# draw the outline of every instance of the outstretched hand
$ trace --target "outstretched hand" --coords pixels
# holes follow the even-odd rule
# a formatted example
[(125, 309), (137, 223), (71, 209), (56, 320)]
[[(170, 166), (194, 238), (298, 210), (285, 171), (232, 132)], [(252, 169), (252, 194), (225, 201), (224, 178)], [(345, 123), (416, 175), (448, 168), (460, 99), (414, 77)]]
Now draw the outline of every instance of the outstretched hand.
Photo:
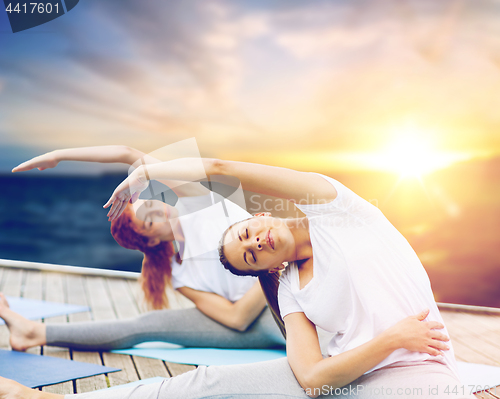
[(434, 356), (443, 355), (445, 350), (449, 350), (449, 346), (445, 342), (449, 341), (448, 336), (436, 330), (445, 328), (443, 324), (436, 321), (431, 321), (427, 322), (423, 321), (429, 313), (429, 310), (427, 309), (414, 316), (407, 317), (390, 328), (400, 343), (399, 347), (404, 348), (410, 351), (428, 353)]
[(140, 193), (148, 187), (149, 183), (142, 169), (138, 168), (127, 177), (114, 191), (112, 195), (103, 208), (111, 207), (107, 215), (108, 217), (108, 221), (112, 221), (118, 218), (124, 210), (128, 203), (134, 203), (139, 197)]
[(46, 169), (53, 168), (57, 166), (59, 162), (56, 158), (54, 152), (50, 152), (36, 157), (24, 162), (12, 169), (12, 172), (19, 172), (28, 171), (33, 169), (37, 169), (41, 171)]

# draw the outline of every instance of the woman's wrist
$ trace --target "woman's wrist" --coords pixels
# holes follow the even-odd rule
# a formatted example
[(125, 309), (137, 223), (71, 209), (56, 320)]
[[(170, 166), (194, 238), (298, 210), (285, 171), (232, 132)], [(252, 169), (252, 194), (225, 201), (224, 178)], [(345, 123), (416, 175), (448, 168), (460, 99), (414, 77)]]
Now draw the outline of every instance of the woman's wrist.
[(57, 149), (50, 152), (49, 153), (52, 158), (57, 162), (63, 161), (64, 159), (64, 150)]
[(381, 335), (381, 337), (389, 350), (392, 352), (403, 347), (401, 335), (395, 329), (391, 327), (383, 332)]
[(135, 177), (140, 183), (145, 184), (150, 180), (146, 165), (141, 165), (133, 171), (131, 175), (135, 175)]

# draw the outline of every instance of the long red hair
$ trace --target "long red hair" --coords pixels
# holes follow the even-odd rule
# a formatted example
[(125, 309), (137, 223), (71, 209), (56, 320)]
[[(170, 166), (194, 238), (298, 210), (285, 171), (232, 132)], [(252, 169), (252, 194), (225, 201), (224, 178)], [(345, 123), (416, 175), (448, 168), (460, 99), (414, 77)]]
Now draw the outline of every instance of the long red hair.
[(148, 246), (148, 237), (141, 235), (137, 228), (132, 221), (133, 215), (132, 207), (128, 204), (121, 216), (111, 222), (111, 233), (118, 244), (127, 249), (138, 250), (144, 254), (140, 281), (147, 305), (153, 309), (157, 309), (168, 308), (169, 304), (167, 295), (165, 290), (167, 286), (171, 286), (172, 266), (171, 267), (172, 257), (175, 252), (172, 242), (167, 241), (163, 241), (154, 246)]

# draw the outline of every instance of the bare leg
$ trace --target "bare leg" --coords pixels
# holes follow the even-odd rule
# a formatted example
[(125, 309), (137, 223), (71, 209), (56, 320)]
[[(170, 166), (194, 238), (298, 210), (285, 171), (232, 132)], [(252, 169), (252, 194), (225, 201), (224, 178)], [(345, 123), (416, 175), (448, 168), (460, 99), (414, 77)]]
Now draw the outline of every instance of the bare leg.
[(46, 327), (44, 324), (29, 320), (11, 310), (7, 301), (3, 293), (0, 293), (0, 316), (5, 322), (10, 332), (10, 344), (13, 350), (22, 351), (35, 346), (44, 345), (46, 342)]
[(0, 399), (63, 399), (65, 395), (59, 395), (40, 391), (31, 389), (24, 386), (14, 381), (0, 377)]

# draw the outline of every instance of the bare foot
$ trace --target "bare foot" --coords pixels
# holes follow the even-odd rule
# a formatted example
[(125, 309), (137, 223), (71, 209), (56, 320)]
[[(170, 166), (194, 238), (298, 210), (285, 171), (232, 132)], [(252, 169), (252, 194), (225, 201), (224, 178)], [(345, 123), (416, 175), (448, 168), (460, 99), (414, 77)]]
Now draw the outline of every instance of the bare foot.
[(0, 293), (0, 317), (5, 321), (10, 332), (10, 344), (13, 350), (22, 351), (34, 346), (44, 345), (46, 342), (46, 336), (45, 334), (46, 328), (44, 324), (29, 320), (11, 310), (7, 301), (3, 293)]
[(31, 389), (24, 386), (12, 380), (6, 379), (0, 376), (0, 399), (63, 399), (64, 395), (59, 395), (53, 394)]

